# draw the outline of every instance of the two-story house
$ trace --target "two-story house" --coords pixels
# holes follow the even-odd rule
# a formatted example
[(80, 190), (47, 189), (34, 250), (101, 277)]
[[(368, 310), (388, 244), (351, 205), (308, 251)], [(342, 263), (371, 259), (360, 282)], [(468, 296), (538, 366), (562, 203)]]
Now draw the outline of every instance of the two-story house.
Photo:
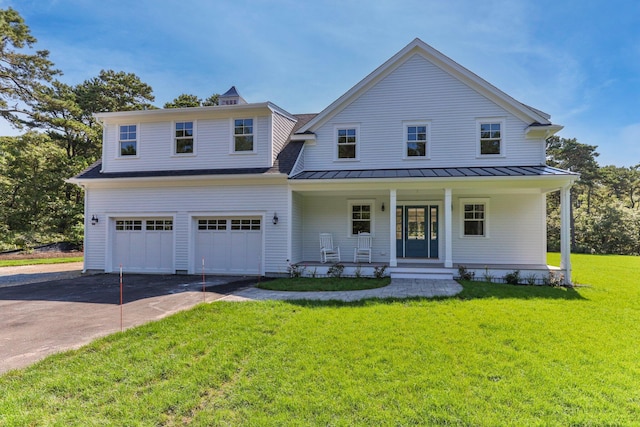
[(372, 262), (388, 265), (391, 275), (452, 275), (458, 265), (497, 276), (516, 269), (546, 277), (546, 193), (560, 190), (562, 203), (562, 273), (570, 278), (568, 194), (577, 174), (545, 166), (545, 139), (563, 128), (552, 123), (548, 114), (522, 104), (417, 38), (317, 115), (294, 115), (271, 103), (246, 103), (233, 88), (221, 97), (220, 106), (103, 113), (96, 115), (104, 127), (102, 160), (71, 180), (85, 188), (85, 270), (90, 270), (143, 272), (284, 275), (290, 262), (320, 267), (319, 233), (331, 233), (348, 267), (360, 231), (373, 235)]

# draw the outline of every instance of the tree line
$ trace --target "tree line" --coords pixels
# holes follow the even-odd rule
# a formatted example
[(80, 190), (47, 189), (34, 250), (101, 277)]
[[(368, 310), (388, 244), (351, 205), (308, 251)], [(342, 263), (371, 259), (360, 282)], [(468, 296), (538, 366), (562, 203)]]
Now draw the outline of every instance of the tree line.
[[(74, 85), (65, 84), (57, 79), (63, 73), (56, 69), (46, 50), (35, 50), (36, 40), (17, 10), (0, 8), (0, 116), (25, 132), (17, 137), (0, 137), (0, 250), (26, 247), (56, 241), (82, 242), (84, 197), (82, 189), (65, 181), (91, 165), (101, 157), (102, 129), (92, 114), (100, 112), (155, 109), (153, 89), (133, 73), (103, 69), (99, 75)], [(554, 136), (547, 140), (547, 164), (580, 173), (580, 178), (571, 190), (572, 230), (572, 250), (580, 252), (628, 254), (640, 254), (640, 163), (634, 167), (598, 166), (596, 147)], [(560, 222), (558, 192), (548, 194), (548, 250), (559, 250)], [(195, 95), (183, 93), (162, 108), (177, 108), (218, 105), (218, 93), (203, 100)]]
[[(36, 40), (31, 34), (30, 29), (15, 9), (0, 9), (0, 116), (25, 133), (14, 137), (0, 136), (0, 250), (30, 247), (34, 245), (56, 241), (66, 241), (81, 245), (83, 232), (83, 208), (84, 198), (82, 188), (64, 182), (91, 165), (101, 157), (102, 128), (92, 115), (99, 112), (155, 109), (152, 87), (141, 80), (137, 75), (123, 71), (103, 70), (97, 76), (74, 85), (66, 84), (57, 79), (62, 74), (50, 60), (48, 51), (35, 49)], [(218, 105), (218, 93), (203, 100), (194, 95), (182, 94), (172, 101), (165, 104), (162, 108), (175, 108)]]

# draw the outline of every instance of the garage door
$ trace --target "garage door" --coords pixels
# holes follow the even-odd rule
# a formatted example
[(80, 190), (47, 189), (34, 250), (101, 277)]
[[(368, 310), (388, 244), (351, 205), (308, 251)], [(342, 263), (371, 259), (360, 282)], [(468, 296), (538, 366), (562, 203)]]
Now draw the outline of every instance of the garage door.
[(194, 273), (202, 272), (204, 258), (204, 269), (206, 273), (224, 274), (245, 274), (256, 275), (261, 274), (262, 256), (262, 226), (260, 217), (213, 217), (209, 218), (199, 218), (195, 219), (196, 236), (195, 241)]
[(174, 246), (173, 220), (169, 218), (118, 218), (113, 221), (114, 229), (114, 240), (112, 262), (112, 270), (116, 272), (121, 264), (124, 271), (146, 273), (175, 273), (173, 260)]

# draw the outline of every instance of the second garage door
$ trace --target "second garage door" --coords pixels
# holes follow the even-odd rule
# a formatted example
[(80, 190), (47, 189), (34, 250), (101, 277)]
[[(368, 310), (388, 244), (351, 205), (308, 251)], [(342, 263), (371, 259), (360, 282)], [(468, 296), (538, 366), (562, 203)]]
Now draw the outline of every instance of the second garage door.
[(262, 221), (260, 217), (208, 217), (195, 219), (195, 226), (196, 227), (194, 269), (195, 274), (203, 270), (203, 261), (205, 273), (226, 274), (239, 274), (260, 275), (262, 268)]

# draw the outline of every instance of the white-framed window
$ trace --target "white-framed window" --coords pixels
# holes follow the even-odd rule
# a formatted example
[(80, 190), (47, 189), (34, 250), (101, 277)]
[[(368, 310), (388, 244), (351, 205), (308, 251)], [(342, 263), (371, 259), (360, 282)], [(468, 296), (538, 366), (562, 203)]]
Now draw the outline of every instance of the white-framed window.
[(404, 126), (403, 158), (408, 159), (422, 159), (429, 158), (430, 130), (429, 122), (424, 121), (418, 122), (403, 122)]
[(478, 140), (477, 155), (481, 157), (489, 156), (494, 157), (503, 157), (505, 154), (504, 139), (505, 141), (505, 120), (500, 118), (477, 119), (477, 136)]
[(116, 223), (116, 230), (119, 231), (138, 231), (142, 230), (142, 220), (117, 220)]
[(255, 137), (256, 137), (253, 118), (241, 118), (237, 119), (233, 119), (233, 130), (232, 153), (253, 153), (256, 151), (255, 142)]
[(356, 237), (360, 231), (374, 234), (374, 214), (375, 200), (351, 200), (348, 202), (349, 222), (348, 220), (349, 228), (348, 233), (350, 237)]
[(173, 220), (169, 220), (165, 219), (166, 220), (146, 220), (146, 231), (173, 231)]
[(174, 154), (193, 154), (195, 145), (195, 126), (193, 121), (184, 121), (182, 122), (175, 122), (174, 127)]
[(118, 142), (119, 140), (118, 149), (118, 157), (133, 157), (137, 156), (137, 143), (138, 139), (137, 124), (130, 124), (128, 125), (119, 125), (118, 129), (119, 131)]
[(359, 126), (355, 125), (340, 125), (335, 127), (336, 147), (336, 160), (358, 160), (359, 156)]
[(488, 222), (489, 216), (489, 198), (479, 198), (477, 199), (460, 199), (461, 223), (461, 237), (489, 237), (489, 232)]

